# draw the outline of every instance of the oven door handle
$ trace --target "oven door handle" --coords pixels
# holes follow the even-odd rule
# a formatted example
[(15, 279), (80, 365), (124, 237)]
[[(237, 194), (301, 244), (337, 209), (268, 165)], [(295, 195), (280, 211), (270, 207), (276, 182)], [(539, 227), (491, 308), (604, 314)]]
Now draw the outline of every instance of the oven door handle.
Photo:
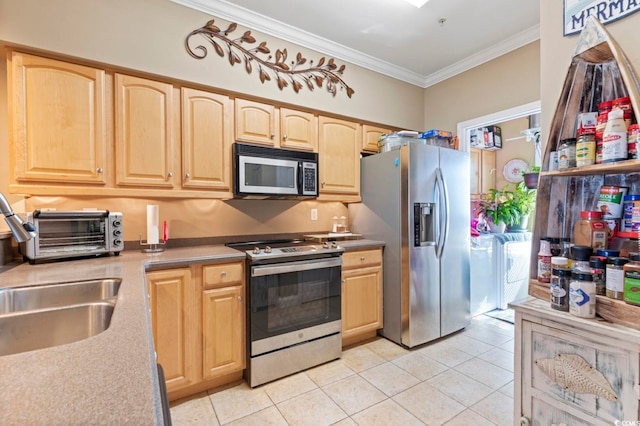
[(291, 262), (281, 264), (254, 266), (251, 269), (251, 276), (253, 277), (278, 274), (295, 272), (327, 268), (342, 266), (342, 257), (336, 257), (336, 258)]

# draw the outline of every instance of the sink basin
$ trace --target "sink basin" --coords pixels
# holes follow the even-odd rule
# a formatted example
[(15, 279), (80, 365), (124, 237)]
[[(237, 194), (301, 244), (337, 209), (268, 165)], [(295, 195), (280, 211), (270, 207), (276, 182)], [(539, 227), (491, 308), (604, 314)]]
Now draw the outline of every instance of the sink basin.
[(67, 282), (35, 286), (0, 289), (0, 315), (23, 311), (43, 309), (95, 302), (114, 298), (117, 294), (121, 283), (120, 279), (112, 278)]
[(95, 302), (41, 310), (17, 312), (12, 314), (0, 315), (0, 356), (13, 354), (51, 347), (79, 341), (96, 335), (104, 331), (109, 327), (115, 304), (107, 302)]

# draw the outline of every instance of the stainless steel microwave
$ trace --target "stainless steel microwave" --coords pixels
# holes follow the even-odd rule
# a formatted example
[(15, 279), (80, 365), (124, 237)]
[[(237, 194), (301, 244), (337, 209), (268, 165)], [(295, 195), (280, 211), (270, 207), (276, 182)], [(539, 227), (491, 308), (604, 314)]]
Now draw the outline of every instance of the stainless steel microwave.
[(233, 147), (234, 169), (234, 196), (238, 198), (311, 198), (318, 196), (318, 153), (289, 150), (239, 143), (235, 143)]
[(116, 212), (111, 212), (104, 210), (69, 210), (61, 211), (57, 210), (47, 211), (36, 210), (32, 213), (27, 213), (27, 220), (35, 225), (36, 231), (36, 237), (21, 244), (21, 253), (32, 263), (42, 260), (51, 260), (56, 259), (106, 255), (112, 253), (117, 255), (124, 249), (122, 213)]

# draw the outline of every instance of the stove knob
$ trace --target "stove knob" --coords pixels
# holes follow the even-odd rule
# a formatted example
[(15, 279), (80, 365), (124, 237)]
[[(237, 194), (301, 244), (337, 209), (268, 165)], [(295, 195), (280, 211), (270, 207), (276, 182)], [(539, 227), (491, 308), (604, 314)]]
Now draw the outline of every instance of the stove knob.
[(267, 253), (271, 253), (271, 248), (270, 246), (266, 246), (264, 249), (264, 252)]
[(329, 243), (327, 242), (323, 242), (322, 246), (324, 249), (328, 249), (329, 247)]
[(336, 249), (337, 248), (337, 244), (335, 241), (331, 243), (331, 247), (332, 249)]
[(254, 255), (255, 254), (259, 254), (260, 252), (260, 248), (258, 247), (254, 247), (252, 251)]

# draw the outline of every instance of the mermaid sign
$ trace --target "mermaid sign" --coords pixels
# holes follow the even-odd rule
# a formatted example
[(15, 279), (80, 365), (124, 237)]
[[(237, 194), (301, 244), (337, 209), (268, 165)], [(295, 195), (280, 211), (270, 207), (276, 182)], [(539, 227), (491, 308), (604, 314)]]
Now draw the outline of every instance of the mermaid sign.
[(594, 15), (601, 23), (606, 24), (617, 20), (623, 18), (640, 10), (640, 0), (564, 0), (564, 35), (566, 36), (580, 32), (585, 24), (587, 16)]

